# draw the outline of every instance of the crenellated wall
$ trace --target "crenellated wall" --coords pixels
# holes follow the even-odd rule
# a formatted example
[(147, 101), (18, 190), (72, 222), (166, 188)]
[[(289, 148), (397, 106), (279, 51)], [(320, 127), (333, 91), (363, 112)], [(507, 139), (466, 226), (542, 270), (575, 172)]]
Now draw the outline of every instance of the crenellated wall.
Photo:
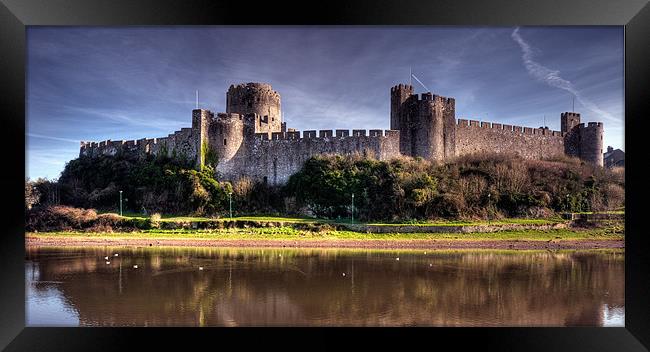
[(183, 128), (165, 137), (147, 139), (114, 141), (108, 140), (100, 142), (80, 142), (80, 156), (84, 156), (95, 157), (101, 155), (109, 155), (113, 156), (119, 153), (123, 153), (138, 156), (143, 156), (147, 154), (158, 155), (163, 153), (170, 157), (177, 158), (186, 158), (190, 160), (199, 160), (201, 141), (201, 135), (198, 130), (191, 128)]
[(484, 122), (473, 120), (459, 119), (456, 128), (456, 152), (457, 156), (481, 152), (515, 153), (525, 158), (534, 159), (547, 158), (564, 154), (564, 138), (561, 132), (547, 129), (514, 126), (496, 123)]
[(226, 179), (235, 180), (245, 176), (258, 180), (265, 181), (273, 185), (278, 185), (286, 183), (291, 175), (298, 171), (307, 159), (315, 155), (330, 154), (351, 155), (357, 153), (382, 160), (386, 160), (400, 156), (399, 149), (399, 131), (368, 130), (355, 130), (352, 136), (348, 130), (338, 130), (334, 134), (333, 130), (309, 131), (303, 131), (302, 138), (299, 131), (292, 132), (262, 133), (255, 134), (246, 140), (236, 155), (227, 163), (219, 164), (217, 170), (222, 178)]

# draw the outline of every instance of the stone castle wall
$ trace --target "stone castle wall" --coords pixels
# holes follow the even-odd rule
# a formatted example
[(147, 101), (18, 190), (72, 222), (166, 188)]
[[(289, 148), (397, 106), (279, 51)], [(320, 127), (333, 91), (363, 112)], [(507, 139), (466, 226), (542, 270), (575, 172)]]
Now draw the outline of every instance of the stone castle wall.
[(271, 134), (259, 133), (247, 139), (243, 146), (234, 157), (218, 165), (217, 170), (224, 179), (236, 180), (244, 176), (257, 180), (265, 181), (272, 185), (280, 185), (286, 183), (291, 175), (300, 170), (306, 160), (313, 156), (327, 154), (334, 154), (347, 155), (358, 154), (383, 160), (387, 160), (400, 156), (399, 149), (399, 132), (390, 130), (353, 130), (351, 134), (349, 130), (318, 130), (303, 131), (302, 138), (299, 131), (291, 132), (276, 132)]
[(514, 153), (529, 159), (537, 159), (563, 155), (564, 151), (564, 137), (560, 131), (552, 131), (548, 129), (535, 128), (507, 125), (497, 123), (481, 122), (473, 120), (459, 119), (456, 128), (456, 156), (483, 152)]
[(119, 152), (142, 156), (148, 154), (158, 155), (163, 153), (170, 157), (187, 158), (195, 161), (200, 153), (199, 134), (194, 132), (192, 128), (183, 128), (180, 130), (168, 135), (167, 137), (153, 138), (146, 138), (135, 140), (124, 140), (116, 141), (108, 140), (100, 142), (81, 142), (80, 152), (80, 156), (95, 157), (101, 155), (115, 155)]

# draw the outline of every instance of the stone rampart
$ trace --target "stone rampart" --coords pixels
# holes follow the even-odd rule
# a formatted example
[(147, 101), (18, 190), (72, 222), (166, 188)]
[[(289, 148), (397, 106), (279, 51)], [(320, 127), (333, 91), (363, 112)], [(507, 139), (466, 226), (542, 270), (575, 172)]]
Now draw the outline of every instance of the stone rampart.
[(508, 153), (515, 153), (525, 158), (546, 158), (564, 154), (564, 140), (561, 132), (547, 129), (525, 127), (486, 122), (481, 122), (474, 120), (458, 119), (456, 131), (456, 152), (458, 156), (475, 153), (485, 152)]
[(125, 140), (115, 141), (109, 140), (98, 142), (81, 142), (80, 149), (80, 156), (96, 157), (101, 155), (114, 156), (119, 153), (137, 156), (143, 156), (147, 154), (158, 155), (161, 153), (165, 153), (170, 157), (186, 158), (195, 159), (199, 152), (199, 145), (198, 135), (194, 133), (192, 128), (184, 128), (171, 134), (166, 137), (146, 139), (146, 138), (135, 140)]
[(228, 163), (222, 163), (216, 168), (223, 178), (233, 180), (246, 176), (259, 180), (264, 180), (270, 184), (277, 185), (286, 183), (291, 175), (300, 170), (305, 161), (315, 155), (331, 154), (350, 155), (357, 154), (375, 158), (381, 160), (387, 160), (399, 156), (399, 131), (387, 130), (371, 130), (361, 136), (361, 130), (354, 130), (360, 134), (352, 137), (347, 130), (338, 130), (339, 136), (334, 135), (331, 130), (311, 131), (303, 131), (302, 138), (299, 131), (289, 132), (260, 133), (256, 134), (246, 141), (235, 157)]

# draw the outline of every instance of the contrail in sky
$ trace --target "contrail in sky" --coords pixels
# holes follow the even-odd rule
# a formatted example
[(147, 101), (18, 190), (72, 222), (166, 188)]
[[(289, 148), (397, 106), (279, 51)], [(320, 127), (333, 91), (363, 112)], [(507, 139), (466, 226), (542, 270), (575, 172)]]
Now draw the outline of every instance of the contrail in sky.
[(523, 53), (522, 57), (524, 65), (531, 76), (553, 87), (559, 88), (567, 91), (574, 95), (577, 101), (583, 105), (587, 109), (600, 116), (612, 121), (621, 122), (616, 118), (609, 113), (601, 109), (588, 99), (584, 97), (574, 86), (571, 82), (559, 76), (559, 71), (550, 69), (533, 60), (533, 54), (532, 49), (528, 43), (519, 35), (519, 26), (512, 31), (511, 37), (518, 43), (521, 48)]
[(411, 73), (411, 76), (416, 79), (416, 81), (420, 83), (428, 92), (429, 90), (415, 75)]

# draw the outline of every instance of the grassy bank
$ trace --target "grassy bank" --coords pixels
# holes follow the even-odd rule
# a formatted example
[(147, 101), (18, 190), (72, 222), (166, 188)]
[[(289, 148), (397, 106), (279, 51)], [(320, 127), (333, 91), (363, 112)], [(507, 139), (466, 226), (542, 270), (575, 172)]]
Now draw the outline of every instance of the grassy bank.
[[(354, 224), (362, 225), (383, 226), (401, 226), (405, 225), (412, 226), (474, 226), (497, 225), (508, 225), (512, 224), (521, 225), (549, 225), (563, 222), (564, 220), (559, 217), (554, 218), (538, 219), (516, 218), (508, 218), (492, 220), (447, 220), (443, 219), (431, 221), (391, 222), (361, 222), (355, 221)], [(221, 221), (239, 221), (262, 222), (301, 223), (342, 224), (349, 224), (351, 219), (344, 219), (334, 220), (303, 217), (258, 216), (242, 216), (217, 218), (167, 215), (162, 215), (160, 221), (163, 222), (198, 222)], [(139, 214), (124, 214), (122, 217), (126, 219), (146, 220), (150, 218)], [(117, 214), (111, 213), (107, 213), (117, 216)]]
[(50, 237), (71, 238), (149, 239), (236, 240), (342, 240), (457, 240), (461, 241), (484, 240), (510, 240), (541, 241), (564, 240), (624, 240), (622, 226), (611, 226), (606, 228), (588, 229), (562, 229), (505, 231), (486, 233), (367, 233), (337, 230), (309, 231), (284, 226), (275, 228), (235, 228), (204, 230), (181, 229), (173, 230), (145, 230), (133, 232), (61, 232), (27, 233), (27, 237), (38, 238)]
[[(166, 214), (161, 216), (160, 222), (195, 222), (218, 221), (255, 221), (301, 223), (330, 223), (334, 221), (329, 220), (305, 217), (292, 217), (270, 216), (263, 215), (259, 216), (242, 216), (214, 218), (215, 217), (183, 216)], [(128, 219), (145, 220), (150, 219), (150, 217), (135, 213), (124, 213), (122, 218)], [(115, 213), (103, 213), (106, 214), (110, 214), (116, 216), (120, 216)]]

